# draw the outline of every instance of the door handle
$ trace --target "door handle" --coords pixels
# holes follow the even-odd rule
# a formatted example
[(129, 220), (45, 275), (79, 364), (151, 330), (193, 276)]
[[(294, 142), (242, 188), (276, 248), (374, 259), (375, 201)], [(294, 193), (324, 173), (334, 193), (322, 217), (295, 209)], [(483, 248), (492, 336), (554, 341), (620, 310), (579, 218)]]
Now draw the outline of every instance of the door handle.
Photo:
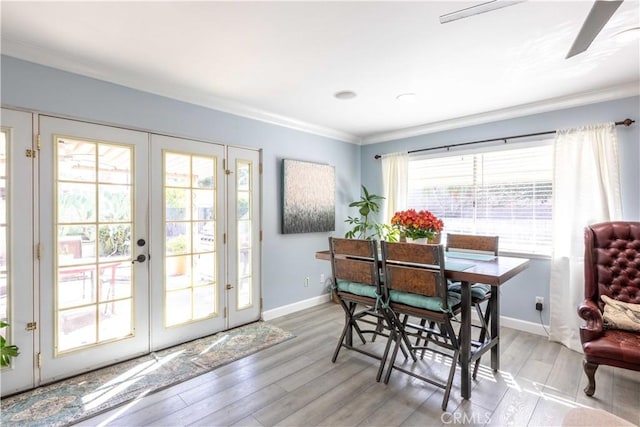
[(147, 258), (146, 257), (144, 254), (139, 254), (135, 260), (132, 260), (132, 264), (137, 263), (135, 262), (141, 263), (145, 262)]

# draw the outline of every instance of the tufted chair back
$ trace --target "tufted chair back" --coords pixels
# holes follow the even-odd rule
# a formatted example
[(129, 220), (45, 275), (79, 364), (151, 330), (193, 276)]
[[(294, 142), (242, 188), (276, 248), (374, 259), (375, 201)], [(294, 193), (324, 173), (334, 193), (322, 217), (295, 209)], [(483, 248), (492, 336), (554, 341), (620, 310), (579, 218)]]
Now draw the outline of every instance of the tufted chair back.
[(599, 296), (603, 295), (626, 303), (640, 304), (640, 222), (607, 222), (589, 226), (585, 230), (585, 298), (591, 299), (602, 311), (604, 304)]
[(640, 332), (624, 329), (612, 329), (605, 327), (603, 320), (604, 303), (601, 299), (602, 295), (621, 302), (640, 305), (640, 222), (628, 222), (617, 221), (595, 224), (585, 228), (585, 257), (584, 261), (585, 281), (585, 299), (578, 309), (578, 315), (587, 322), (580, 329), (580, 337), (584, 354), (583, 367), (589, 383), (584, 390), (589, 397), (595, 393), (595, 374), (598, 366), (602, 364), (636, 371), (640, 370)]

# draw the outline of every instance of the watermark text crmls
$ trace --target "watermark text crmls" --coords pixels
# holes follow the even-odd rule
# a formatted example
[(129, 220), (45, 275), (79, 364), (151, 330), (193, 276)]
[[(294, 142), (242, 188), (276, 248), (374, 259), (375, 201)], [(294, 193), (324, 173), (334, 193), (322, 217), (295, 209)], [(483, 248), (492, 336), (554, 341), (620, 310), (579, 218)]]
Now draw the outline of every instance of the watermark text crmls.
[(485, 412), (484, 414), (478, 413), (471, 413), (471, 414), (456, 412), (457, 413), (443, 412), (440, 417), (442, 423), (446, 425), (453, 425), (478, 424), (482, 425), (491, 422), (491, 412)]

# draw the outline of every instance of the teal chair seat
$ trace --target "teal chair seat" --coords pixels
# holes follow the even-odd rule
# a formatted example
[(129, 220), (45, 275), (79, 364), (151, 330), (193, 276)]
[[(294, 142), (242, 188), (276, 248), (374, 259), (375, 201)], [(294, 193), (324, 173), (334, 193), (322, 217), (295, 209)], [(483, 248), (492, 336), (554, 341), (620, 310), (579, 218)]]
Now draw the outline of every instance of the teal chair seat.
[(337, 287), (339, 291), (346, 292), (357, 295), (371, 298), (375, 299), (377, 295), (375, 286), (365, 284), (356, 282), (352, 282), (344, 280), (337, 280)]
[(453, 307), (455, 307), (461, 303), (461, 294), (449, 293), (447, 297), (448, 310), (444, 310), (442, 306), (442, 298), (436, 297), (431, 297), (405, 292), (393, 290), (389, 290), (389, 295), (390, 301), (410, 306), (438, 312), (451, 312)]
[[(491, 291), (491, 285), (475, 283), (471, 285), (471, 295), (473, 300), (483, 300), (487, 299)], [(460, 295), (461, 293), (461, 282), (448, 282), (448, 291), (455, 294)]]

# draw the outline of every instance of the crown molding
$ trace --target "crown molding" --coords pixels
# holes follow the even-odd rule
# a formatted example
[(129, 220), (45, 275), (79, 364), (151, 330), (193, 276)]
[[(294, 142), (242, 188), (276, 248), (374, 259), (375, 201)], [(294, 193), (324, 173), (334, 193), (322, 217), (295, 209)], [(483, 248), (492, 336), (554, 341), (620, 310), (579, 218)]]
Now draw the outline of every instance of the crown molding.
[(67, 53), (55, 52), (31, 44), (4, 39), (2, 43), (2, 54), (33, 63), (129, 88), (200, 106), (222, 112), (295, 130), (358, 145), (373, 144), (465, 127), (585, 105), (639, 95), (640, 91), (640, 82), (633, 82), (596, 91), (545, 100), (487, 112), (385, 132), (378, 133), (362, 137), (342, 131), (321, 126), (276, 114), (240, 103), (194, 90), (184, 89), (178, 94), (173, 90), (166, 90), (171, 86), (158, 81), (133, 76), (129, 73), (106, 70), (103, 65), (88, 61), (84, 58), (75, 58)]
[(237, 102), (197, 91), (183, 89), (177, 95), (175, 89), (167, 91), (167, 87), (174, 87), (157, 81), (153, 82), (149, 79), (138, 78), (127, 73), (107, 70), (102, 65), (78, 58), (72, 58), (69, 54), (50, 51), (28, 43), (23, 43), (10, 40), (2, 40), (2, 54), (14, 58), (63, 71), (99, 80), (129, 88), (212, 109), (218, 111), (287, 128), (359, 145), (361, 141), (360, 137), (346, 132), (317, 125), (266, 111)]
[(640, 82), (631, 82), (602, 90), (586, 92), (581, 94), (555, 98), (498, 110), (441, 121), (403, 129), (371, 135), (362, 138), (361, 145), (373, 144), (417, 136), (464, 127), (483, 124), (503, 120), (575, 107), (640, 95)]
[[(355, 144), (360, 145), (362, 141), (360, 137), (346, 132), (321, 126), (276, 114), (233, 101), (212, 96), (210, 96), (200, 102), (195, 96), (188, 99), (181, 99), (181, 101), (189, 102), (219, 111), (242, 117), (296, 130), (332, 139)], [(176, 97), (166, 94), (156, 94), (176, 99)]]

